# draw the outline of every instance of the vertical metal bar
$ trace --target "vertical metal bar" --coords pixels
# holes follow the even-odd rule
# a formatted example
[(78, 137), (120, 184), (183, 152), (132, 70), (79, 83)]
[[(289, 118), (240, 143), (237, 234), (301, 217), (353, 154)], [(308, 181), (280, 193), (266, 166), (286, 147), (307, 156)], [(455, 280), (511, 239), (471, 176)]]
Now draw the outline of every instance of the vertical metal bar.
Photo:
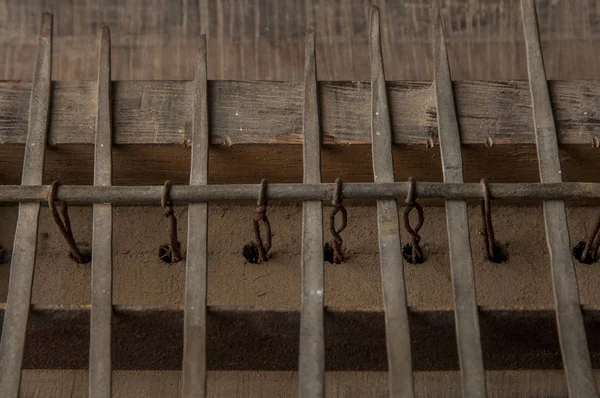
[[(385, 313), (390, 395), (394, 397), (412, 397), (414, 393), (408, 315), (399, 225), (397, 200), (377, 200), (377, 211), (381, 272)], [(392, 138), (380, 38), (379, 11), (374, 5), (371, 10), (370, 25), (371, 85), (372, 97), (371, 123), (372, 137), (372, 151), (374, 175), (375, 182), (394, 182), (394, 170), (392, 154)]]
[[(463, 397), (479, 397), (486, 396), (486, 386), (482, 355), (474, 276), (468, 226), (466, 201), (462, 200), (446, 200), (445, 204), (449, 244), (450, 263), (454, 295), (455, 319), (459, 360), (461, 372), (461, 381)], [(454, 102), (452, 85), (443, 28), (438, 6), (433, 6), (434, 69), (434, 82), (444, 182), (455, 183), (463, 183), (463, 170), (460, 137)]]
[[(92, 269), (91, 284), (91, 321), (89, 379), (89, 396), (95, 398), (109, 398), (111, 394), (111, 336), (112, 314), (112, 203), (93, 203)], [(97, 90), (97, 106), (95, 144), (94, 186), (112, 186), (112, 136), (110, 91), (111, 93), (110, 34), (108, 26), (104, 26), (100, 38)]]
[[(207, 303), (207, 251), (208, 229), (208, 203), (195, 203), (188, 206), (188, 229), (186, 263), (186, 274), (184, 314), (184, 348), (182, 372), (182, 397), (206, 397), (206, 325)], [(207, 83), (206, 38), (202, 35), (197, 53), (194, 89), (192, 144), (190, 179), (190, 185), (206, 185), (208, 181), (208, 168), (209, 128), (207, 98)]]
[[(325, 392), (324, 382), (325, 375), (324, 317), (323, 238), (322, 201), (303, 201), (302, 233), (302, 300), (299, 353), (299, 388), (301, 397), (323, 397)], [(321, 154), (320, 150), (321, 142), (318, 106), (314, 32), (309, 31), (306, 38), (305, 55), (305, 94), (303, 120), (304, 141), (303, 145), (304, 183), (321, 183)]]
[[(36, 249), (40, 203), (20, 203), (19, 212), (14, 241), (7, 304), (0, 345), (0, 396), (4, 398), (17, 397), (19, 393), (23, 357), (28, 317), (30, 308)], [(52, 14), (44, 13), (42, 18), (30, 104), (28, 132), (25, 150), (22, 177), (22, 185), (41, 185), (42, 181), (50, 104), (51, 84)]]
[[(570, 248), (570, 244), (564, 200), (545, 200), (543, 204), (547, 242), (550, 255), (552, 278), (556, 307), (557, 326), (569, 395), (573, 397), (584, 397), (599, 396), (593, 376), (590, 359), (582, 317), (575, 272)], [(527, 56), (528, 72), (532, 101), (534, 123), (541, 183), (562, 183), (562, 175), (558, 149), (557, 136), (546, 78), (540, 42), (535, 4), (533, 0), (522, 0), (521, 4)]]

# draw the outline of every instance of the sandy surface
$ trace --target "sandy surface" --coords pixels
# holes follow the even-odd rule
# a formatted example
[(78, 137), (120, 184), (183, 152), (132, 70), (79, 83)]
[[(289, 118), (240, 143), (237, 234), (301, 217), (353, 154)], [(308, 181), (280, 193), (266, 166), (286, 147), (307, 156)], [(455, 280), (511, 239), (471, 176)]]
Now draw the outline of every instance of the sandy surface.
[[(300, 274), (301, 206), (271, 206), (268, 211), (273, 229), (272, 259), (264, 265), (246, 264), (240, 250), (253, 236), (250, 220), (254, 207), (213, 205), (209, 210), (209, 303), (213, 305), (233, 305), (273, 307), (300, 307)], [(476, 275), (478, 305), (553, 307), (550, 269), (541, 207), (494, 206), (493, 211), (497, 239), (508, 246), (509, 260), (504, 265), (484, 261), (479, 208), (469, 207), (471, 241)], [(116, 304), (147, 305), (183, 304), (184, 262), (168, 266), (158, 258), (158, 247), (167, 241), (166, 222), (159, 207), (115, 207), (114, 212), (114, 300)], [(348, 261), (340, 265), (325, 263), (326, 303), (333, 306), (374, 307), (381, 306), (381, 291), (375, 208), (370, 206), (349, 207), (349, 226), (342, 234)], [(90, 301), (90, 266), (77, 264), (68, 258), (67, 247), (51, 218), (46, 206), (42, 206), (39, 225), (38, 254), (34, 281), (33, 302), (48, 304), (84, 304)], [(427, 261), (419, 265), (406, 264), (405, 271), (409, 305), (427, 307), (452, 307), (451, 278), (447, 252), (447, 238), (444, 207), (427, 207), (422, 242)], [(576, 267), (582, 304), (600, 304), (600, 293), (596, 288), (600, 272), (600, 265), (582, 265), (576, 262)], [(572, 242), (581, 240), (592, 228), (599, 209), (590, 207), (568, 208), (569, 227)], [(70, 207), (75, 238), (85, 246), (91, 242), (91, 207)], [(17, 207), (0, 207), (0, 219), (4, 220), (0, 234), (0, 245), (11, 247), (17, 215)], [(185, 250), (187, 213), (185, 205), (176, 208), (179, 225), (179, 236)], [(0, 302), (6, 298), (9, 265), (3, 263), (0, 267)], [(330, 209), (325, 208), (324, 214), (328, 216)], [(330, 239), (326, 228), (325, 237)]]
[[(298, 377), (296, 372), (208, 372), (207, 396), (213, 398), (246, 397), (250, 398), (267, 397), (278, 397), (285, 398), (298, 396)], [(509, 371), (505, 372), (493, 371), (486, 374), (488, 397), (538, 397), (543, 398), (568, 396), (562, 371)], [(113, 397), (118, 398), (127, 398), (135, 396), (154, 398), (175, 398), (180, 396), (180, 372), (174, 371), (151, 372), (147, 371), (115, 371), (113, 379)], [(49, 398), (62, 397), (87, 397), (87, 371), (25, 371), (22, 392), (23, 397)], [(387, 375), (383, 372), (327, 372), (326, 377), (326, 396), (331, 397), (387, 397)], [(459, 372), (414, 372), (416, 397), (461, 397)], [(595, 376), (597, 384), (600, 380), (600, 372), (596, 371)]]

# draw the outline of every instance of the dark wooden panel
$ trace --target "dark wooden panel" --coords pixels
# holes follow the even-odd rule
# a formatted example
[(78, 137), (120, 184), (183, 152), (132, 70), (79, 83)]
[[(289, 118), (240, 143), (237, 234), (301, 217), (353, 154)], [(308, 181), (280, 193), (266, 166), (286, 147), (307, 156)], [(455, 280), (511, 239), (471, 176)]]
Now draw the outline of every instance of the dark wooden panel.
[[(208, 365), (210, 370), (297, 370), (300, 313), (298, 311), (214, 307), (208, 310)], [(562, 369), (553, 311), (480, 308), (480, 321), (485, 366), (487, 370), (516, 369)], [(182, 334), (182, 308), (133, 308), (115, 307), (113, 328), (114, 369), (159, 370), (180, 370), (183, 341)], [(25, 357), (25, 369), (81, 369), (87, 367), (89, 338), (89, 309), (85, 307), (34, 309), (30, 316)], [(384, 314), (380, 311), (354, 310), (328, 308), (325, 313), (326, 365), (328, 370), (386, 370)], [(412, 308), (410, 318), (413, 363), (415, 371), (428, 370), (457, 370), (458, 366), (456, 353), (453, 310), (426, 310)], [(595, 307), (583, 311), (592, 361), (595, 367), (600, 366), (600, 311)], [(0, 311), (0, 321), (4, 314), (3, 307)]]
[[(209, 166), (209, 183), (259, 183), (263, 177), (272, 182), (302, 182), (302, 147), (298, 145), (236, 145), (231, 147), (215, 146), (210, 147)], [(145, 185), (162, 184), (168, 179), (177, 184), (188, 184), (189, 178), (190, 150), (182, 146), (170, 145), (121, 145), (113, 148), (113, 184), (118, 185)], [(485, 176), (492, 182), (539, 182), (535, 145), (498, 145), (488, 148), (483, 145), (462, 146), (466, 182), (477, 182)], [(370, 145), (327, 145), (322, 148), (322, 169), (324, 182), (332, 182), (339, 176), (346, 182), (373, 182)], [(63, 184), (93, 184), (93, 147), (89, 145), (63, 145), (47, 150), (44, 180), (47, 184), (58, 178)], [(394, 149), (395, 177), (397, 181), (407, 180), (411, 175), (418, 181), (441, 181), (441, 170), (439, 148), (396, 145)], [(590, 147), (566, 146), (561, 149), (564, 181), (581, 182), (600, 182), (600, 175), (597, 171), (599, 151)], [(24, 145), (0, 145), (0, 184), (19, 184), (22, 167)]]

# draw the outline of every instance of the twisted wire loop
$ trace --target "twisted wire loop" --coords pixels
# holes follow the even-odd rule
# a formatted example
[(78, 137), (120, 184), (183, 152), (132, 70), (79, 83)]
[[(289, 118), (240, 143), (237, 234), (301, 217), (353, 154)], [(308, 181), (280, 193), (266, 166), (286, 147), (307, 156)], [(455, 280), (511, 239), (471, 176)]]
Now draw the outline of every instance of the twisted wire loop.
[(482, 188), (483, 198), (481, 202), (481, 208), (483, 224), (483, 231), (484, 243), (486, 254), (486, 259), (493, 262), (500, 263), (504, 262), (506, 259), (497, 243), (496, 243), (491, 214), (491, 202), (487, 178), (481, 178), (480, 183)]
[(583, 249), (581, 253), (580, 261), (586, 264), (590, 264), (599, 260), (600, 254), (600, 216), (599, 216), (594, 229), (588, 238)]
[[(261, 179), (261, 186), (253, 221), (254, 233), (260, 261), (264, 262), (268, 261), (268, 253), (272, 245), (272, 236), (270, 223), (266, 214), (267, 204), (267, 179)], [(265, 228), (266, 232), (266, 238), (263, 242), (260, 225), (261, 221)]]
[[(333, 260), (336, 264), (340, 264), (345, 261), (345, 257), (342, 248), (343, 239), (341, 238), (340, 233), (347, 227), (347, 211), (343, 204), (343, 191), (342, 193), (343, 183), (341, 179), (337, 178), (335, 182), (336, 184), (333, 200), (332, 201), (333, 209), (330, 214), (329, 223), (329, 227), (332, 237), (331, 246), (333, 250)], [(336, 228), (335, 218), (338, 213), (341, 213), (341, 224), (339, 228)]]
[(68, 206), (66, 202), (62, 201), (62, 219), (58, 212), (55, 202), (56, 198), (56, 192), (60, 184), (59, 180), (54, 180), (51, 185), (48, 194), (48, 203), (52, 216), (60, 231), (70, 247), (70, 257), (79, 264), (87, 264), (91, 259), (90, 253), (84, 254), (78, 248), (74, 238), (69, 215), (68, 212)]
[[(415, 181), (413, 177), (409, 177), (409, 189), (405, 203), (406, 205), (403, 210), (403, 218), (404, 226), (411, 238), (411, 243), (407, 244), (410, 248), (410, 255), (405, 256), (406, 260), (413, 264), (419, 264), (424, 262), (424, 258), (420, 244), (421, 237), (418, 233), (422, 227), (424, 222), (424, 212), (422, 206), (415, 201)], [(418, 218), (417, 225), (413, 229), (410, 223), (410, 212), (414, 209), (416, 210)]]
[[(180, 247), (177, 235), (177, 220), (173, 208), (173, 203), (170, 197), (170, 192), (172, 184), (168, 179), (163, 186), (161, 201), (161, 205), (164, 210), (164, 214), (168, 221), (167, 229), (168, 229), (170, 252), (171, 251), (170, 261), (166, 262), (175, 263), (181, 261), (183, 257), (180, 250)], [(160, 258), (168, 258), (168, 255), (161, 255)]]

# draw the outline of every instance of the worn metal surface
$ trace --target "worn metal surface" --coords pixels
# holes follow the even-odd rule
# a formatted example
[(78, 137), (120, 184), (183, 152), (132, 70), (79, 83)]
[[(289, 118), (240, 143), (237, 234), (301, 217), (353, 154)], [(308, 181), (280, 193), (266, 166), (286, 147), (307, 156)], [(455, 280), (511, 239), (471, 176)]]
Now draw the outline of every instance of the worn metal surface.
[[(207, 255), (208, 233), (208, 204), (204, 203), (193, 203), (188, 206), (188, 231), (186, 263), (184, 330), (184, 338), (182, 382), (182, 397), (204, 397), (206, 393), (206, 323), (207, 289), (207, 271), (208, 259)], [(192, 153), (190, 177), (190, 185), (206, 185), (208, 181), (208, 151), (209, 131), (207, 87), (207, 53), (205, 36), (202, 36), (197, 54), (196, 65), (194, 108), (194, 120), (192, 138)]]
[[(490, 183), (488, 187), (491, 198), (536, 201), (548, 199), (575, 200), (600, 200), (600, 183), (567, 182), (565, 183), (518, 183), (512, 184)], [(79, 204), (94, 203), (104, 203), (146, 205), (160, 205), (163, 186), (113, 186), (109, 187), (72, 185), (62, 185), (57, 188), (56, 196), (58, 200)], [(255, 184), (220, 184), (218, 185), (174, 185), (171, 189), (171, 199), (178, 204), (214, 201), (256, 200), (256, 191), (261, 188)], [(331, 200), (335, 193), (336, 183), (309, 184), (282, 183), (268, 185), (268, 195), (270, 200), (291, 201)], [(387, 183), (343, 183), (343, 197), (349, 199), (390, 199), (405, 198), (410, 188), (410, 182), (395, 182)], [(482, 194), (480, 183), (459, 183), (419, 182), (415, 188), (416, 198), (451, 199), (481, 199)], [(46, 201), (46, 196), (50, 187), (46, 185), (25, 186), (11, 185), (0, 185), (0, 203), (21, 202), (37, 202)]]
[[(400, 244), (400, 236), (397, 203), (395, 199), (377, 200), (377, 217), (382, 285), (386, 324), (386, 335), (390, 396), (397, 397), (410, 397), (414, 394), (410, 334), (404, 277), (403, 261)], [(371, 123), (372, 151), (374, 178), (376, 183), (388, 183), (394, 181), (394, 168), (392, 156), (392, 137), (380, 38), (379, 11), (374, 5), (371, 9), (370, 26), (371, 80), (372, 96)]]
[[(38, 228), (39, 203), (20, 203), (19, 213), (14, 240), (6, 312), (3, 324), (0, 346), (0, 397), (9, 398), (18, 396), (21, 377), (21, 369), (30, 307)], [(28, 131), (21, 184), (26, 185), (38, 185), (42, 183), (50, 102), (51, 85), (52, 31), (52, 14), (44, 13), (42, 18), (38, 46), (38, 50), (31, 94)]]
[[(90, 351), (89, 396), (93, 398), (111, 398), (112, 388), (111, 339), (112, 315), (112, 203), (93, 203), (93, 222), (92, 253)], [(111, 54), (110, 33), (108, 26), (104, 26), (100, 38), (98, 70), (98, 80), (94, 180), (94, 186), (112, 186), (112, 131), (111, 108)]]
[[(450, 261), (454, 299), (458, 353), (461, 371), (461, 384), (464, 397), (486, 397), (486, 386), (482, 355), (474, 276), (468, 227), (466, 202), (462, 200), (446, 200), (446, 213)], [(438, 118), (438, 127), (441, 151), (444, 182), (463, 183), (463, 170), (460, 138), (457, 119), (443, 28), (439, 14), (439, 8), (433, 6), (433, 30), (434, 84)]]
[[(208, 307), (207, 318), (207, 366), (209, 370), (267, 370), (296, 371), (298, 367), (300, 312), (296, 310)], [(487, 370), (561, 369), (561, 357), (553, 310), (508, 309), (481, 307), (480, 318), (485, 365)], [(113, 369), (156, 370), (181, 370), (183, 330), (183, 307), (160, 308), (115, 306), (113, 320)], [(28, 331), (24, 367), (28, 369), (86, 369), (88, 365), (89, 333), (89, 307), (45, 307), (33, 306)], [(325, 351), (326, 369), (332, 371), (383, 371), (387, 369), (384, 313), (380, 310), (353, 310), (325, 307)], [(438, 310), (409, 308), (414, 371), (458, 370), (453, 310)], [(600, 367), (600, 307), (583, 307), (584, 323), (590, 339), (590, 348), (594, 367)], [(0, 321), (5, 314), (4, 307), (0, 305)]]
[[(322, 202), (318, 201), (303, 201), (302, 223), (302, 301), (299, 348), (299, 391), (301, 397), (323, 397), (325, 393), (325, 353), (324, 330), (324, 274)], [(305, 59), (305, 95), (303, 119), (303, 133), (304, 183), (321, 184), (321, 141), (316, 76), (315, 41), (314, 33), (309, 31), (306, 38)]]
[[(547, 241), (551, 264), (552, 280), (556, 305), (556, 319), (568, 392), (571, 397), (588, 397), (599, 396), (593, 376), (588, 347), (581, 311), (575, 271), (572, 259), (564, 200), (545, 200), (543, 204)], [(542, 183), (562, 183), (562, 175), (556, 130), (546, 77), (541, 49), (535, 4), (533, 0), (522, 0), (521, 5), (527, 56), (527, 61), (533, 111), (534, 127), (536, 136), (540, 177)]]

